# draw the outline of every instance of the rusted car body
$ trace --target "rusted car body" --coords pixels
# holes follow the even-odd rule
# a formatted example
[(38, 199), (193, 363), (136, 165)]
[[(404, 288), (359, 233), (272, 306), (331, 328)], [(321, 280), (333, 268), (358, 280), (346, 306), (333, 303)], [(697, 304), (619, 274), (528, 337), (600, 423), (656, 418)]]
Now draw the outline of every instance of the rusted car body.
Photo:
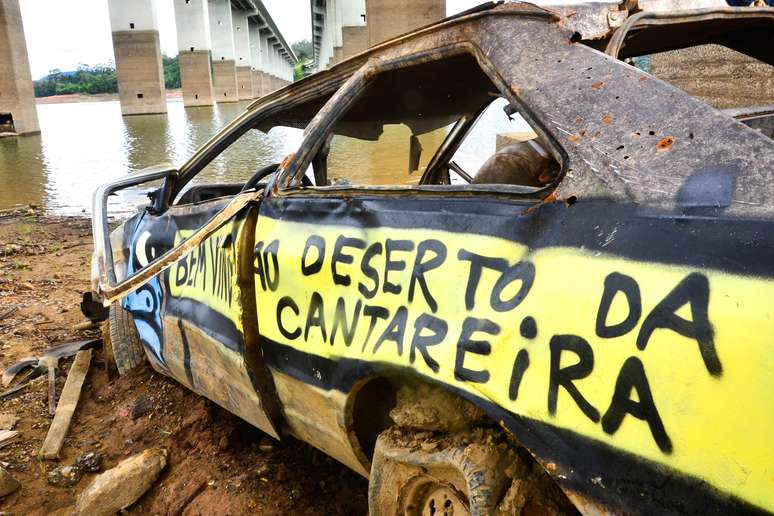
[[(638, 53), (693, 45), (697, 19), (719, 42), (774, 65), (773, 46), (756, 46), (774, 35), (774, 10), (766, 7), (734, 8), (712, 6), (668, 15), (673, 24), (655, 35), (639, 29), (645, 21), (661, 20), (656, 4), (540, 8), (524, 3), (489, 4), (391, 41), (258, 100), (180, 168), (162, 167), (102, 187), (95, 195), (94, 293), (107, 305), (117, 301), (130, 312), (151, 365), (277, 438), (286, 430), (368, 477), (375, 439), (384, 429), (401, 377), (442, 387), (481, 408), (531, 453), (582, 513), (762, 513), (774, 511), (774, 410), (774, 141), (762, 133), (620, 60)], [(449, 184), (449, 157), (465, 132), (452, 130), (415, 186), (359, 186), (327, 182), (319, 158), (328, 137), (364, 120), (401, 121), (414, 109), (428, 128), (439, 128), (451, 112), (441, 99), (452, 99), (463, 130), (493, 93), (501, 96), (528, 121), (562, 169), (557, 179), (542, 187)], [(266, 183), (184, 188), (205, 165), (251, 128), (305, 127), (303, 142)], [(105, 198), (115, 190), (162, 178), (149, 206), (107, 237)], [(393, 108), (391, 94), (415, 86), (420, 76), (419, 108)], [(303, 176), (313, 166), (315, 185)]]

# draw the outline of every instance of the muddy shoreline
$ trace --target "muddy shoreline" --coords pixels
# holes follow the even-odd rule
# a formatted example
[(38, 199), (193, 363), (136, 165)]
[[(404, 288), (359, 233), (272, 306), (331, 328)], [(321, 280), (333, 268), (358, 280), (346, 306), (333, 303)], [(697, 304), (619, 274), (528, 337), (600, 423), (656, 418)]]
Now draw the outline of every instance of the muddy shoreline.
[[(320, 452), (290, 437), (279, 443), (214, 404), (147, 368), (129, 376), (118, 377), (108, 369), (102, 349), (97, 349), (59, 461), (41, 461), (36, 456), (50, 425), (46, 379), (38, 380), (14, 396), (0, 400), (0, 411), (20, 418), (15, 428), (21, 433), (15, 442), (0, 449), (0, 462), (21, 484), (21, 489), (0, 499), (0, 511), (11, 514), (69, 514), (78, 495), (96, 474), (86, 474), (76, 486), (67, 488), (48, 484), (46, 474), (58, 466), (68, 465), (87, 452), (103, 453), (105, 470), (129, 456), (156, 445), (169, 450), (169, 463), (156, 484), (127, 512), (134, 514), (367, 514), (367, 481)], [(83, 218), (51, 217), (34, 207), (0, 211), (0, 367), (4, 368), (27, 356), (39, 356), (44, 350), (59, 343), (101, 336), (101, 329), (75, 330), (84, 320), (79, 308), (82, 293), (89, 288), (91, 245), (90, 220)], [(56, 391), (61, 392), (72, 358), (60, 362)]]

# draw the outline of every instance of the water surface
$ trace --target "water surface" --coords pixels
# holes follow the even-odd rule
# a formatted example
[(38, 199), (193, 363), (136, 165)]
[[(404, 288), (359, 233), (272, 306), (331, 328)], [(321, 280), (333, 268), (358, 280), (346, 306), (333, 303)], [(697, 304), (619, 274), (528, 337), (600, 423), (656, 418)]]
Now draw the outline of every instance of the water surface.
[[(66, 215), (90, 215), (94, 190), (101, 184), (163, 162), (180, 166), (204, 143), (244, 110), (249, 102), (218, 104), (212, 107), (185, 108), (181, 101), (169, 101), (167, 114), (122, 117), (118, 101), (42, 104), (37, 106), (41, 130), (39, 135), (0, 139), (0, 209), (20, 204), (34, 204), (44, 207), (48, 213)], [(378, 147), (358, 140), (335, 142), (331, 153), (331, 166), (336, 162), (348, 169), (346, 180), (363, 184), (408, 184), (417, 182), (421, 173), (409, 174), (407, 169), (409, 133), (404, 130), (387, 130)], [(211, 163), (197, 177), (195, 182), (245, 182), (258, 168), (282, 161), (285, 156), (296, 150), (303, 137), (300, 129), (274, 128), (267, 134), (255, 130), (250, 131)], [(528, 129), (522, 119), (510, 123), (502, 111), (503, 102), (497, 102), (485, 113), (454, 159), (472, 174), (495, 149), (495, 133)], [(110, 211), (112, 215), (128, 214), (146, 202), (145, 191), (136, 189), (111, 198)], [(421, 158), (424, 165), (442, 140), (445, 129), (420, 137), (425, 149)]]

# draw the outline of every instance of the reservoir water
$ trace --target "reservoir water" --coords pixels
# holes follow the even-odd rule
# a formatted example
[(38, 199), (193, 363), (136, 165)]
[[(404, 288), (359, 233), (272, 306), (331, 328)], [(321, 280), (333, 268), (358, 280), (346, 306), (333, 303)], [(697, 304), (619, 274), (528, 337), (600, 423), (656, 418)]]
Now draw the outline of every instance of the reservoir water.
[[(38, 135), (0, 139), (0, 209), (22, 204), (33, 204), (43, 207), (49, 214), (90, 216), (94, 189), (101, 184), (164, 161), (180, 166), (204, 143), (248, 106), (249, 102), (216, 104), (212, 107), (185, 108), (181, 101), (169, 101), (167, 114), (122, 117), (118, 101), (42, 104), (37, 106), (41, 131)], [(266, 134), (253, 129), (228, 149), (197, 176), (196, 182), (228, 182), (245, 181), (257, 168), (282, 161), (283, 157), (295, 151), (302, 139), (302, 129), (276, 128)], [(370, 184), (388, 184), (395, 181), (392, 174), (399, 161), (405, 163), (408, 152), (408, 133), (386, 131), (384, 136), (395, 139), (394, 152), (367, 153), (353, 141), (339, 143), (334, 139), (334, 156)], [(510, 124), (502, 111), (502, 105), (495, 103), (477, 125), (488, 127), (485, 133), (472, 133), (454, 159), (470, 172), (495, 150), (495, 134), (499, 132), (529, 129), (524, 123)], [(147, 201), (144, 190), (132, 190), (121, 194), (110, 202), (111, 215), (127, 214)], [(445, 129), (419, 137), (425, 149), (423, 163), (442, 140)], [(420, 174), (414, 173), (403, 182), (415, 182)]]

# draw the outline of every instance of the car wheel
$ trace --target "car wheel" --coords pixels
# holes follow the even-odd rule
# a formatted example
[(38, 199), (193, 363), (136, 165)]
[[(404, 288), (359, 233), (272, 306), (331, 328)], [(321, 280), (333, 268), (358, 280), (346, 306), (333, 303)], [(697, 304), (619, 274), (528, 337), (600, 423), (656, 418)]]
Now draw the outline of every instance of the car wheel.
[(145, 353), (139, 340), (131, 313), (123, 308), (119, 302), (113, 302), (109, 309), (107, 336), (105, 348), (109, 359), (113, 361), (120, 375), (124, 375), (137, 368), (145, 362)]
[(407, 432), (394, 427), (381, 434), (377, 440), (372, 464), (369, 488), (369, 511), (371, 515), (443, 516), (458, 515), (486, 515), (495, 513), (501, 500), (511, 485), (511, 480), (506, 472), (510, 472), (519, 457), (504, 443), (495, 444), (491, 441), (469, 442), (465, 439), (423, 432)]

